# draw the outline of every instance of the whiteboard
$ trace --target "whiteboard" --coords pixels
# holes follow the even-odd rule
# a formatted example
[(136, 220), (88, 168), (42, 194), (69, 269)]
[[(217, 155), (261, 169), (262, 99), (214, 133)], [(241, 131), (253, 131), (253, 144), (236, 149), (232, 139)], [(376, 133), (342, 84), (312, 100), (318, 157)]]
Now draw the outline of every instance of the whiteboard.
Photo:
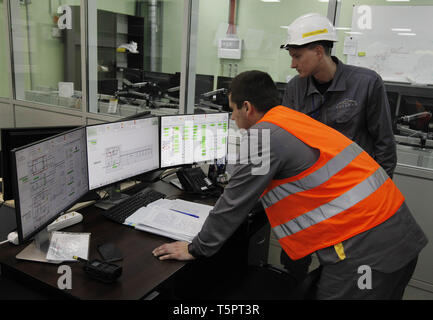
[(352, 34), (346, 38), (347, 56), (347, 63), (372, 69), (379, 73), (384, 80), (417, 84), (433, 84), (433, 6), (364, 6), (353, 6), (352, 23)]

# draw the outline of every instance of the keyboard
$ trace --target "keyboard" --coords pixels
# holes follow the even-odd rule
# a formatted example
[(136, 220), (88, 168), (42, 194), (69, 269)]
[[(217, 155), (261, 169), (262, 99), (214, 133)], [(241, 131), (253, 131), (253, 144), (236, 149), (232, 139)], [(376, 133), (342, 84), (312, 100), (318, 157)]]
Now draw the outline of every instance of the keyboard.
[(113, 221), (123, 224), (127, 218), (140, 208), (149, 204), (159, 199), (165, 198), (167, 196), (164, 194), (149, 188), (145, 188), (112, 207), (103, 213), (103, 216)]

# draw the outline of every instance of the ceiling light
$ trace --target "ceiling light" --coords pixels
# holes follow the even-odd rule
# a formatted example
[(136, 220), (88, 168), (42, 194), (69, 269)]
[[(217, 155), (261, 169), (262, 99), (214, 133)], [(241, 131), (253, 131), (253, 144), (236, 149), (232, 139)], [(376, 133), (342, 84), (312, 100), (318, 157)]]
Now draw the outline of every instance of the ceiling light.
[(337, 30), (351, 30), (351, 28), (347, 27), (336, 27)]
[(275, 2), (280, 2), (280, 0), (260, 0), (263, 2), (268, 2), (266, 3)]
[(390, 30), (397, 32), (410, 32), (413, 31), (409, 28), (393, 28)]
[(415, 33), (398, 33), (398, 35), (407, 36), (414, 36), (417, 34)]
[(347, 31), (344, 33), (355, 35), (360, 35), (363, 33), (359, 32), (353, 32)]

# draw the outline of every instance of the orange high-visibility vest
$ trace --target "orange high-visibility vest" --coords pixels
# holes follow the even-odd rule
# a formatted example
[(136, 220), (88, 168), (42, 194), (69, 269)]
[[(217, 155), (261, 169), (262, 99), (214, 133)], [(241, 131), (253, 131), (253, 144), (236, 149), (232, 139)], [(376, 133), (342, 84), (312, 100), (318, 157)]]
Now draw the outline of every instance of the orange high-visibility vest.
[(388, 219), (397, 211), (404, 201), (404, 197), (383, 169), (362, 149), (355, 143), (337, 131), (301, 113), (287, 107), (279, 106), (269, 110), (260, 121), (272, 123), (284, 129), (302, 141), (307, 145), (320, 151), (319, 159), (313, 166), (293, 177), (271, 181), (261, 198), (272, 229), (286, 253), (295, 261), (320, 249), (334, 245), (376, 226)]

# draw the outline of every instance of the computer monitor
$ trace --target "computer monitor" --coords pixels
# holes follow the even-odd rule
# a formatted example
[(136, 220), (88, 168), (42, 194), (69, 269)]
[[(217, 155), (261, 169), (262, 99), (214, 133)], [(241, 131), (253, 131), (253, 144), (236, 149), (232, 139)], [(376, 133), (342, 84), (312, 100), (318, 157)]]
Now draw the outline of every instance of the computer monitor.
[(87, 158), (89, 185), (90, 190), (100, 189), (127, 179), (159, 168), (159, 117), (147, 118), (101, 124), (86, 127)]
[(148, 71), (143, 71), (143, 81), (145, 81), (152, 82), (156, 84), (164, 91), (172, 87), (172, 82), (173, 74), (160, 72)]
[(122, 72), (122, 77), (132, 83), (138, 83), (143, 82), (143, 72), (141, 69), (124, 67), (118, 67), (117, 71)]
[[(399, 116), (407, 116), (412, 115), (423, 112), (429, 112), (433, 113), (433, 98), (422, 97), (418, 97), (402, 95), (399, 110)], [(427, 132), (427, 131), (431, 131), (431, 126), (433, 126), (433, 118), (425, 116), (412, 120), (409, 125), (410, 128), (415, 130)]]
[(151, 113), (152, 112), (147, 110), (145, 111), (138, 112), (129, 116), (122, 118), (121, 121), (133, 120), (136, 119), (147, 118), (152, 117)]
[(222, 76), (218, 76), (217, 79), (217, 89), (218, 89), (222, 88), (229, 89), (230, 84), (233, 79), (234, 78)]
[(54, 127), (33, 127), (11, 128), (1, 128), (1, 160), (3, 184), (3, 200), (13, 200), (13, 190), (11, 182), (11, 172), (12, 168), (11, 159), (11, 150), (17, 148), (48, 138), (73, 129), (78, 127), (76, 126), (58, 126)]
[(118, 92), (118, 80), (116, 79), (104, 79), (102, 80), (98, 80), (98, 93), (101, 94), (110, 95), (114, 95), (117, 90)]
[(170, 87), (172, 88), (174, 87), (178, 87), (180, 86), (181, 78), (181, 74), (180, 72), (176, 72), (173, 74), (172, 75), (170, 83)]
[(71, 207), (84, 195), (88, 192), (87, 162), (86, 151), (85, 128), (81, 127), (35, 143), (27, 146), (12, 150), (12, 168), (14, 184), (14, 195), (19, 243), (25, 242), (44, 229), (62, 213)]
[(195, 89), (195, 103), (199, 103), (200, 99), (200, 96), (205, 93), (213, 91), (214, 81), (214, 76), (212, 75), (196, 74)]
[(161, 168), (171, 167), (209, 161), (224, 159), (227, 155), (228, 135), (228, 127), (229, 113), (211, 113), (207, 114), (182, 115), (172, 116), (161, 116)]

